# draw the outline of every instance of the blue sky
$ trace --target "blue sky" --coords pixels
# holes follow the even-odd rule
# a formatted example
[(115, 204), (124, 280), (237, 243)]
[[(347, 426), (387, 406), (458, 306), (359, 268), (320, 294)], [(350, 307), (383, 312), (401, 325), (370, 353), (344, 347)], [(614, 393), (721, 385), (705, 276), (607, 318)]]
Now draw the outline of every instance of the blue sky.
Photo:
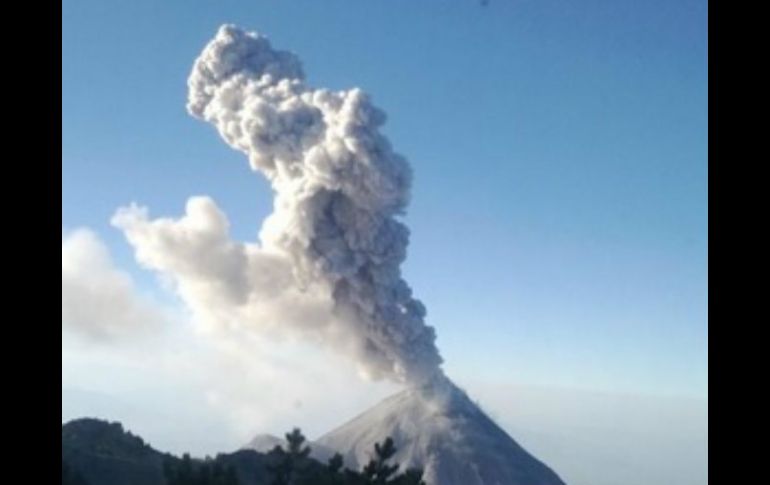
[(179, 216), (189, 195), (210, 194), (230, 216), (234, 237), (252, 241), (272, 205), (268, 183), (250, 171), (242, 155), (225, 146), (211, 127), (185, 113), (186, 81), (193, 61), (221, 23), (230, 22), (268, 35), (276, 47), (293, 51), (302, 59), (310, 84), (335, 89), (361, 86), (389, 116), (384, 130), (397, 150), (408, 158), (415, 172), (412, 200), (406, 219), (413, 233), (404, 275), (428, 309), (428, 323), (435, 327), (448, 374), (458, 379), (707, 400), (707, 87), (707, 3), (703, 1), (493, 0), (485, 7), (475, 0), (375, 1), (132, 1), (64, 0), (63, 5), (62, 60), (62, 228), (90, 227), (106, 244), (118, 266), (132, 275), (141, 291), (161, 300), (169, 298), (153, 275), (139, 269), (121, 233), (108, 224), (115, 209), (133, 201), (149, 206), (154, 216)]
[(149, 206), (156, 215), (179, 215), (189, 194), (210, 194), (228, 211), (236, 237), (252, 240), (271, 204), (268, 185), (206, 125), (185, 114), (186, 79), (193, 59), (221, 22), (232, 22), (267, 34), (277, 46), (299, 53), (312, 84), (338, 89), (361, 85), (390, 116), (385, 129), (396, 149), (408, 157), (415, 170), (412, 205), (406, 218), (413, 234), (405, 274), (427, 306), (449, 370), (489, 373), (535, 383), (699, 396), (707, 394), (707, 36), (706, 2), (562, 1), (494, 1), (486, 8), (473, 1), (263, 2), (152, 2), (108, 3), (84, 0), (63, 2), (62, 93), (63, 137), (63, 227), (91, 226), (107, 242), (118, 263), (150, 288), (155, 280), (138, 270), (120, 233), (108, 225), (115, 208), (133, 200)]

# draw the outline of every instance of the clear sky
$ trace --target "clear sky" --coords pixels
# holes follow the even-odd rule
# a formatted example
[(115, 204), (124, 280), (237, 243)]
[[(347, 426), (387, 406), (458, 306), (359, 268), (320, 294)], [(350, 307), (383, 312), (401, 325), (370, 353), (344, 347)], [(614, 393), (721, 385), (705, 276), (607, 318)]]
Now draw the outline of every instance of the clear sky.
[[(131, 1), (64, 0), (62, 59), (62, 227), (66, 231), (87, 226), (105, 243), (117, 267), (131, 275), (140, 291), (162, 301), (169, 297), (155, 277), (139, 268), (122, 234), (108, 223), (116, 208), (133, 201), (148, 205), (155, 216), (179, 216), (189, 195), (210, 194), (230, 216), (234, 237), (254, 241), (262, 219), (272, 208), (268, 183), (249, 170), (243, 156), (225, 145), (210, 126), (185, 113), (186, 80), (194, 59), (222, 22), (267, 34), (275, 46), (299, 54), (311, 85), (339, 89), (361, 86), (389, 116), (384, 130), (397, 150), (408, 158), (415, 172), (412, 200), (406, 219), (412, 233), (404, 274), (428, 310), (428, 323), (435, 326), (447, 373), (457, 379), (707, 400), (707, 2), (684, 0), (491, 0), (486, 7), (476, 0), (440, 0)], [(71, 376), (64, 368), (63, 386), (89, 387)]]

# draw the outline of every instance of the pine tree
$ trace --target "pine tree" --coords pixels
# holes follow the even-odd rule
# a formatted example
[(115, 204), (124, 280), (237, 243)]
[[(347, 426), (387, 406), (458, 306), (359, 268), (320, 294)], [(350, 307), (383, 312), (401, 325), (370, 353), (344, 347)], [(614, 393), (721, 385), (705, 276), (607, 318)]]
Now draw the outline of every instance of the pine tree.
[(205, 463), (200, 465), (197, 475), (196, 485), (212, 485), (211, 476), (211, 470), (208, 464)]
[(180, 485), (177, 471), (174, 465), (174, 463), (170, 457), (166, 457), (163, 463), (163, 470), (165, 479), (167, 485)]
[(73, 469), (68, 465), (64, 459), (62, 459), (62, 485), (89, 485), (85, 479), (78, 471)]
[(308, 457), (311, 450), (309, 446), (303, 446), (306, 440), (299, 428), (294, 428), (291, 433), (287, 433), (285, 436), (288, 444), (288, 451), (294, 460), (298, 462)]
[(343, 464), (343, 458), (341, 454), (335, 453), (328, 461), (326, 469), (332, 474), (338, 474), (342, 468)]
[(284, 451), (282, 447), (278, 444), (270, 453), (271, 463), (268, 463), (267, 468), (272, 476), (272, 479), (269, 485), (289, 485), (292, 471), (292, 465), (290, 455)]
[(371, 460), (364, 468), (363, 473), (365, 478), (373, 485), (384, 485), (399, 468), (399, 464), (391, 465), (387, 463), (396, 453), (396, 449), (392, 439), (388, 436), (383, 444), (375, 443), (375, 456)]
[(226, 468), (224, 476), (222, 483), (224, 485), (239, 485), (239, 480), (238, 480), (236, 471), (234, 466), (231, 465)]
[(288, 446), (288, 450), (284, 451), (280, 445), (275, 447), (272, 452), (274, 463), (268, 467), (273, 476), (272, 485), (296, 485), (305, 476), (310, 463), (309, 456), (311, 450), (310, 447), (305, 445), (306, 439), (298, 428), (294, 428), (291, 432), (285, 435)]
[(211, 475), (212, 483), (216, 485), (223, 485), (225, 476), (225, 472), (223, 467), (218, 456), (214, 461), (212, 466)]
[(177, 471), (177, 478), (179, 485), (184, 485), (193, 484), (194, 476), (192, 460), (188, 453), (184, 453), (181, 462)]

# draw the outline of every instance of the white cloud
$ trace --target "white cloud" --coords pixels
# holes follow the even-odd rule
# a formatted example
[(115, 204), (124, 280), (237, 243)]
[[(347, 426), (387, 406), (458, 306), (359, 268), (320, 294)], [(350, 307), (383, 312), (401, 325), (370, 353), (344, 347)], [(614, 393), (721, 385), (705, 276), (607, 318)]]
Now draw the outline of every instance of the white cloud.
[[(258, 334), (279, 338), (300, 335), (314, 340), (322, 330), (329, 326), (332, 313), (332, 302), (328, 293), (314, 285), (299, 287), (292, 277), (292, 269), (285, 255), (262, 248), (255, 244), (243, 243), (231, 240), (229, 234), (229, 223), (225, 215), (209, 197), (190, 197), (187, 203), (185, 215), (178, 219), (162, 218), (150, 220), (146, 209), (135, 205), (120, 209), (112, 219), (113, 224), (121, 229), (135, 249), (136, 259), (143, 267), (157, 271), (160, 276), (167, 279), (189, 309), (203, 332), (213, 337), (217, 332), (222, 339), (238, 331), (259, 329)], [(286, 332), (289, 328), (298, 332)]]
[[(298, 341), (234, 326), (225, 331), (201, 332), (172, 309), (162, 307), (140, 294), (129, 273), (116, 267), (104, 242), (90, 229), (77, 229), (62, 236), (62, 331), (62, 388), (69, 391), (63, 396), (62, 411), (64, 420), (88, 415), (121, 421), (162, 449), (211, 453), (239, 447), (259, 432), (282, 433), (297, 425), (311, 435), (324, 431), (394, 390), (390, 383), (363, 384), (344, 358), (321, 351), (312, 342)], [(204, 205), (172, 233), (188, 239), (185, 248), (198, 254), (176, 252), (174, 238), (155, 240), (147, 245), (158, 244), (166, 248), (164, 264), (173, 265), (187, 276), (185, 289), (180, 293), (203, 303), (202, 294), (237, 300), (237, 292), (228, 287), (208, 288), (195, 272), (215, 272), (227, 267), (233, 274), (221, 277), (229, 280), (248, 268), (225, 262), (237, 259), (242, 247), (196, 236), (195, 226), (211, 236), (211, 214)], [(181, 265), (188, 257), (202, 262), (184, 270)], [(288, 318), (297, 318), (298, 307), (285, 306)], [(263, 273), (265, 287), (276, 281)], [(82, 396), (103, 396), (96, 401)], [(238, 304), (233, 303), (233, 312), (240, 312)]]
[(150, 302), (139, 295), (131, 276), (115, 266), (107, 248), (93, 231), (86, 229), (78, 229), (63, 235), (62, 240), (62, 329), (73, 332), (82, 337), (105, 342), (141, 335), (149, 331), (157, 332), (163, 328), (165, 321), (163, 313)]

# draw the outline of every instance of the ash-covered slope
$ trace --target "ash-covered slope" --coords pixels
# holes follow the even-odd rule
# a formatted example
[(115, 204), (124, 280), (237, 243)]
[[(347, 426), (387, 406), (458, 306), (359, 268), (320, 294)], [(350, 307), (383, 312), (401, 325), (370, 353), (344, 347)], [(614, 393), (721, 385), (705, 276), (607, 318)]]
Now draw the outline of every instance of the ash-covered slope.
[(391, 397), (344, 425), (318, 439), (317, 443), (340, 452), (344, 456), (347, 467), (359, 468), (367, 463), (376, 442), (382, 442), (385, 437), (392, 437), (398, 450), (394, 460), (403, 468), (422, 468), (427, 485), (565, 485), (551, 469), (528, 453), (479, 409), (461, 390), (448, 381), (443, 380), (441, 384), (409, 389)]

